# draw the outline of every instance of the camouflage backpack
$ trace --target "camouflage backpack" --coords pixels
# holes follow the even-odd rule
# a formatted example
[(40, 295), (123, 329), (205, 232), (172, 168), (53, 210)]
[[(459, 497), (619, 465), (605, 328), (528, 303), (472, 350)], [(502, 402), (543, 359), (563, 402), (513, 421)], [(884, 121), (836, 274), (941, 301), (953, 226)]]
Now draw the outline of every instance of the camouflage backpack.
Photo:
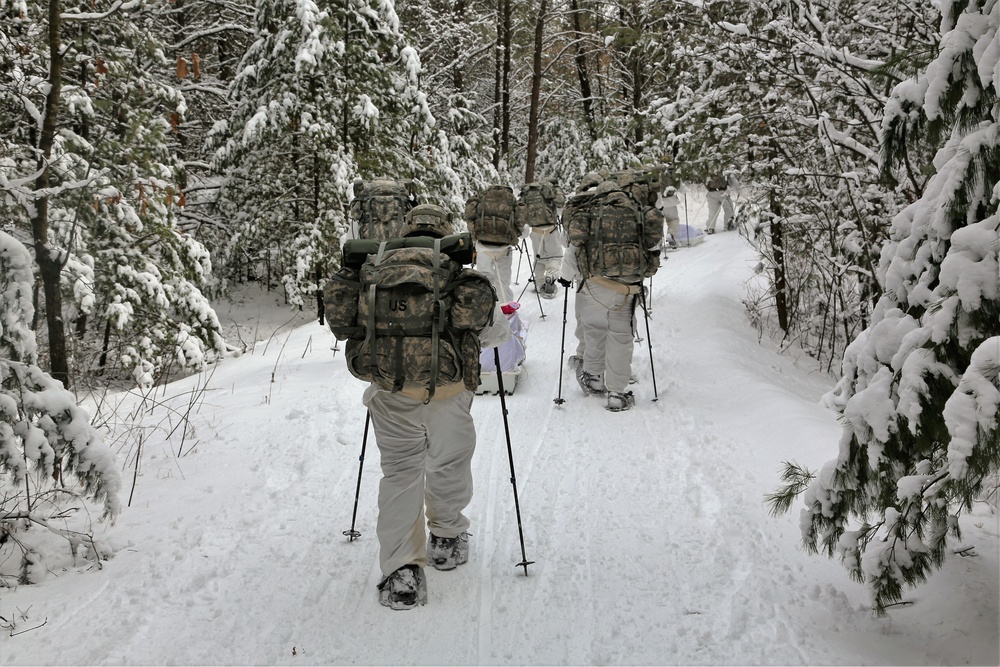
[(384, 179), (377, 179), (363, 182), (351, 204), (351, 213), (358, 226), (358, 236), (362, 239), (375, 239), (382, 240), (401, 236), (406, 224), (406, 216), (413, 204), (407, 182)]
[(553, 228), (558, 224), (557, 209), (565, 205), (565, 198), (561, 190), (551, 182), (547, 180), (533, 182), (525, 185), (520, 194), (517, 205), (517, 227), (522, 227), (526, 224), (533, 228)]
[(611, 175), (611, 179), (615, 181), (621, 189), (629, 194), (643, 205), (655, 206), (658, 196), (670, 179), (670, 167), (666, 165), (655, 165), (616, 172)]
[(576, 195), (569, 201), (564, 212), (564, 219), (570, 243), (579, 248), (578, 265), (585, 277), (601, 276), (613, 277), (652, 276), (659, 267), (659, 246), (663, 237), (663, 216), (657, 209), (640, 203), (633, 196), (619, 188), (614, 182), (606, 181), (594, 191)]
[(721, 172), (716, 172), (711, 174), (706, 181), (706, 186), (709, 191), (721, 191), (727, 189), (728, 185), (727, 179), (725, 177)]
[[(350, 374), (393, 392), (414, 387), (427, 389), (429, 401), (438, 386), (460, 382), (473, 391), (478, 387), (480, 344), (477, 334), (492, 323), (496, 296), (487, 276), (465, 267), (442, 250), (442, 246), (470, 248), (472, 240), (467, 233), (441, 239), (415, 238), (380, 243), (376, 252), (367, 255), (360, 269), (347, 265), (327, 283), (324, 293), (331, 330), (338, 339), (347, 341), (345, 353)], [(351, 240), (344, 245), (345, 259), (358, 256), (351, 246), (357, 242)]]
[(474, 240), (492, 244), (507, 245), (518, 245), (520, 232), (517, 226), (515, 216), (516, 199), (511, 188), (503, 185), (492, 185), (478, 196), (471, 199), (466, 203), (465, 216)]

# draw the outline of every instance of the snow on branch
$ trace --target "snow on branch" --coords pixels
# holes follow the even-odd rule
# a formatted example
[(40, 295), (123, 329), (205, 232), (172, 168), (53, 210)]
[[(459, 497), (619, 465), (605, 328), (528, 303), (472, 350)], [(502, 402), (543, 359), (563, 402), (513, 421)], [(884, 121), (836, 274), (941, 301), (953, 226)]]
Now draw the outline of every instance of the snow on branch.
[(77, 12), (64, 13), (60, 15), (61, 20), (65, 22), (80, 21), (92, 21), (104, 19), (120, 11), (128, 11), (139, 7), (143, 4), (143, 0), (132, 0), (126, 1), (120, 0), (116, 0), (108, 10), (104, 12), (76, 13)]
[(968, 460), (985, 435), (994, 432), (998, 427), (997, 420), (1000, 413), (1000, 336), (994, 336), (981, 343), (973, 353), (969, 366), (963, 375), (955, 392), (946, 403), (944, 410), (944, 419), (951, 438), (947, 452), (949, 474), (956, 479), (964, 479), (969, 471)]
[(254, 31), (240, 24), (228, 23), (197, 31), (186, 37), (175, 44), (164, 47), (170, 50), (177, 50), (181, 49), (190, 43), (224, 32), (241, 32), (251, 36), (255, 35)]

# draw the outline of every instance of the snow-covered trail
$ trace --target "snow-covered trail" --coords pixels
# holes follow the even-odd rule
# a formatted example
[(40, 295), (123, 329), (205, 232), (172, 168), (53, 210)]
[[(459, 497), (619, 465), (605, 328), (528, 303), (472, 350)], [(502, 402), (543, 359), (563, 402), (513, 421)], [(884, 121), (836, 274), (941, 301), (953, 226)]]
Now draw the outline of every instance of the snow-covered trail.
[[(564, 404), (556, 406), (562, 302), (546, 301), (547, 319), (532, 318), (529, 339), (530, 377), (508, 401), (529, 559), (537, 559), (528, 581), (495, 565), (520, 561), (515, 519), (507, 508), (493, 551), (492, 607), (520, 612), (492, 620), (490, 653), (470, 657), (470, 662), (523, 664), (804, 662), (776, 605), (788, 592), (774, 580), (785, 572), (769, 565), (787, 545), (773, 545), (774, 523), (766, 514), (761, 498), (774, 479), (746, 479), (760, 448), (751, 435), (734, 435), (724, 423), (738, 423), (743, 408), (731, 387), (754, 382), (740, 355), (728, 363), (734, 344), (759, 347), (739, 317), (718, 321), (699, 309), (704, 298), (728, 298), (706, 293), (691, 282), (720, 270), (734, 284), (750, 273), (737, 235), (719, 236), (697, 248), (675, 252), (654, 280), (651, 324), (658, 399), (653, 403), (652, 371), (646, 341), (636, 345), (637, 407), (630, 413), (608, 414), (601, 399), (584, 397), (571, 376), (564, 376)], [(491, 447), (506, 448), (496, 397), (481, 397), (475, 402), (482, 440), (497, 432)], [(522, 312), (529, 318), (538, 311), (537, 301), (525, 298)], [(817, 426), (835, 437), (834, 422), (823, 414)], [(493, 485), (506, 483), (506, 465), (488, 477)], [(567, 344), (573, 350), (571, 297)], [(821, 380), (811, 388), (816, 399), (827, 385)], [(500, 498), (510, 506), (510, 492), (500, 491)], [(555, 625), (554, 632), (537, 631)]]
[[(314, 323), (279, 334), (267, 345), (218, 367), (185, 439), (194, 450), (177, 459), (178, 440), (163, 441), (163, 425), (151, 433), (132, 505), (107, 535), (119, 551), (99, 572), (69, 567), (42, 584), (0, 593), (0, 615), (26, 611), (25, 629), (46, 620), (45, 626), (0, 642), (0, 664), (938, 664), (988, 659), (974, 645), (962, 646), (948, 609), (915, 605), (883, 620), (872, 619), (861, 591), (838, 564), (800, 551), (796, 516), (769, 517), (762, 496), (775, 488), (783, 458), (815, 468), (833, 455), (841, 429), (817, 401), (833, 380), (805, 371), (748, 328), (741, 303), (742, 283), (752, 277), (753, 253), (735, 233), (725, 233), (692, 248), (674, 251), (654, 280), (650, 326), (658, 396), (654, 403), (648, 343), (636, 345), (637, 407), (628, 413), (608, 413), (602, 399), (584, 397), (571, 374), (564, 371), (561, 406), (557, 404), (563, 298), (543, 302), (547, 317), (541, 320), (533, 293), (524, 294), (522, 312), (529, 324), (528, 375), (506, 401), (528, 566), (524, 575), (511, 487), (506, 435), (499, 396), (477, 396), (473, 407), (478, 429), (470, 563), (448, 573), (428, 569), (429, 605), (407, 612), (391, 612), (377, 604), (376, 492), (379, 475), (375, 437), (369, 437), (356, 519), (361, 538), (348, 542), (365, 418), (360, 396), (364, 386), (349, 375), (326, 330)], [(980, 637), (997, 618), (996, 581), (983, 576), (998, 560), (989, 554), (975, 564), (956, 563), (989, 584), (964, 600), (981, 608), (981, 627), (961, 629)], [(186, 405), (182, 391), (207, 381), (192, 377), (163, 391)], [(571, 298), (566, 338), (567, 357), (575, 347)], [(982, 534), (996, 536), (995, 517), (986, 519)]]

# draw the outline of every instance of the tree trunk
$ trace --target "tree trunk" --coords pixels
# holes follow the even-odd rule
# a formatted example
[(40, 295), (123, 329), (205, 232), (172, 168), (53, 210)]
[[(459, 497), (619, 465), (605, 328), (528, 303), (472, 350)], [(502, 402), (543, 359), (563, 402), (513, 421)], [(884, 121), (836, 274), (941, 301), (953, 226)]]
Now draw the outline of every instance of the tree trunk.
[(524, 181), (527, 185), (535, 180), (535, 164), (537, 156), (537, 142), (540, 102), (540, 92), (542, 73), (542, 53), (544, 37), (544, 28), (547, 12), (547, 0), (540, 0), (538, 14), (535, 26), (533, 64), (531, 83), (526, 165)]
[(111, 322), (110, 318), (105, 321), (105, 326), (102, 344), (102, 351), (99, 360), (99, 368), (103, 371), (106, 366), (109, 352), (111, 332)]
[(511, 0), (502, 0), (503, 10), (502, 22), (503, 28), (503, 57), (501, 99), (501, 123), (502, 127), (501, 140), (501, 152), (504, 159), (509, 156), (510, 148), (510, 77), (512, 66), (512, 55), (511, 51), (512, 33), (511, 14), (512, 16)]
[[(70, 383), (60, 288), (60, 278), (62, 266), (60, 253), (49, 247), (48, 194), (37, 199), (32, 224), (35, 255), (43, 285), (44, 304), (49, 341), (49, 356), (50, 374), (69, 389)], [(49, 0), (48, 15), (48, 41), (50, 57), (49, 88), (46, 98), (42, 129), (39, 139), (39, 174), (35, 182), (35, 191), (43, 191), (50, 186), (51, 169), (49, 162), (57, 128), (63, 66), (61, 50), (60, 0)]]
[(574, 59), (580, 84), (582, 106), (590, 137), (592, 141), (596, 141), (597, 137), (593, 106), (593, 96), (585, 53), (582, 47), (583, 32), (582, 27), (581, 12), (578, 0), (571, 0), (571, 6), (574, 36), (576, 42)]
[(772, 216), (770, 228), (771, 243), (774, 255), (774, 285), (775, 303), (779, 326), (787, 335), (789, 329), (787, 297), (784, 260), (782, 216), (782, 209), (773, 189), (769, 196), (769, 205)]
[(633, 148), (637, 153), (641, 152), (644, 139), (644, 128), (642, 108), (645, 81), (643, 67), (643, 62), (640, 44), (644, 28), (641, 11), (637, 3), (633, 0), (628, 13), (622, 5), (620, 17), (623, 26), (631, 30), (633, 42), (626, 54), (626, 61), (631, 81), (631, 85), (625, 96), (631, 107), (631, 118), (633, 125)]
[(494, 147), (493, 164), (494, 168), (499, 168), (502, 149), (502, 115), (501, 111), (502, 101), (502, 81), (503, 45), (502, 8), (504, 0), (497, 0), (495, 56), (494, 61), (494, 84), (493, 131)]
[[(464, 92), (465, 88), (465, 74), (464, 69), (461, 63), (465, 53), (460, 53), (457, 48), (452, 54), (452, 58), (455, 65), (453, 73), (453, 85), (456, 91), (460, 93)], [(456, 24), (465, 24), (466, 0), (457, 0), (453, 8), (454, 20)]]
[(315, 278), (317, 286), (316, 294), (317, 302), (317, 315), (320, 326), (325, 323), (325, 304), (323, 298), (323, 291), (320, 286), (320, 282), (322, 279), (322, 273), (318, 268), (315, 272)]
[[(349, 133), (349, 111), (348, 92), (346, 88), (341, 96), (342, 116), (342, 144), (345, 146), (350, 146)], [(350, 82), (350, 18), (345, 16), (344, 23), (344, 35), (343, 39), (344, 43), (344, 78), (345, 82)]]
[[(317, 151), (314, 148), (313, 161), (313, 188), (314, 210), (314, 222), (318, 227), (320, 224), (320, 205), (321, 177), (320, 173), (322, 166), (322, 162)], [(320, 324), (323, 324), (325, 314), (322, 290), (320, 286), (320, 281), (323, 274), (318, 267), (315, 271), (317, 310), (318, 317)]]
[(632, 55), (632, 112), (634, 128), (634, 149), (639, 154), (642, 150), (644, 139), (644, 117), (642, 108), (644, 81), (642, 62), (637, 48)]

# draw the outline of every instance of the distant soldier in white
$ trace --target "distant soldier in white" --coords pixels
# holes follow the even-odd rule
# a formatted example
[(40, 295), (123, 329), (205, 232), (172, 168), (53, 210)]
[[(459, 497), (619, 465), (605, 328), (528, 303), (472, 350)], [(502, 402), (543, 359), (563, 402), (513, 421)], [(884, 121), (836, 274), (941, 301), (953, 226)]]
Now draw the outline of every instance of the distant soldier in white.
[(509, 303), (514, 299), (510, 286), (512, 277), (512, 249), (520, 244), (521, 230), (516, 221), (516, 200), (511, 187), (504, 185), (491, 185), (479, 194), (469, 199), (465, 207), (465, 218), (475, 244), (476, 252), (476, 269), (496, 276), (498, 280), (495, 282), (500, 303)]
[(673, 186), (667, 186), (661, 194), (658, 204), (665, 220), (669, 237), (664, 239), (664, 243), (665, 247), (678, 248), (678, 237), (680, 229), (680, 222), (679, 209), (680, 201), (677, 195), (677, 189)]
[(708, 207), (709, 207), (705, 233), (710, 234), (716, 233), (716, 224), (720, 208), (724, 213), (723, 229), (727, 230), (732, 228), (735, 213), (733, 203), (729, 194), (729, 189), (739, 187), (735, 174), (731, 172), (725, 174), (718, 172), (711, 175), (706, 182)]
[(549, 177), (525, 185), (520, 193), (517, 206), (518, 223), (530, 238), (534, 257), (533, 265), (533, 280), (537, 293), (546, 298), (554, 298), (556, 294), (556, 281), (559, 275), (559, 268), (566, 243), (565, 236), (560, 223), (560, 213), (565, 203), (565, 195), (554, 178)]
[[(577, 267), (574, 248), (569, 248), (574, 257), (566, 257), (565, 252), (560, 264), (560, 277), (556, 281), (567, 289), (571, 289), (579, 274)], [(576, 375), (582, 370), (585, 345), (582, 320), (577, 315), (574, 330), (574, 336), (578, 342), (574, 354), (569, 357), (568, 362)], [(609, 176), (606, 170), (603, 174), (596, 172), (588, 172), (582, 178), (573, 195), (578, 195), (594, 188)], [(574, 311), (579, 314), (581, 301), (579, 288), (577, 289), (574, 298)], [(569, 261), (569, 266), (565, 263)]]
[(607, 409), (615, 412), (631, 409), (635, 403), (634, 395), (628, 390), (634, 345), (635, 310), (644, 277), (653, 275), (659, 267), (659, 256), (664, 224), (663, 216), (654, 206), (659, 192), (645, 183), (630, 180), (626, 175), (616, 181), (606, 181), (571, 198), (563, 212), (569, 243), (562, 262), (560, 284), (575, 283), (579, 284), (576, 311), (578, 327), (582, 329), (584, 359), (576, 378), (586, 395), (607, 395)]

